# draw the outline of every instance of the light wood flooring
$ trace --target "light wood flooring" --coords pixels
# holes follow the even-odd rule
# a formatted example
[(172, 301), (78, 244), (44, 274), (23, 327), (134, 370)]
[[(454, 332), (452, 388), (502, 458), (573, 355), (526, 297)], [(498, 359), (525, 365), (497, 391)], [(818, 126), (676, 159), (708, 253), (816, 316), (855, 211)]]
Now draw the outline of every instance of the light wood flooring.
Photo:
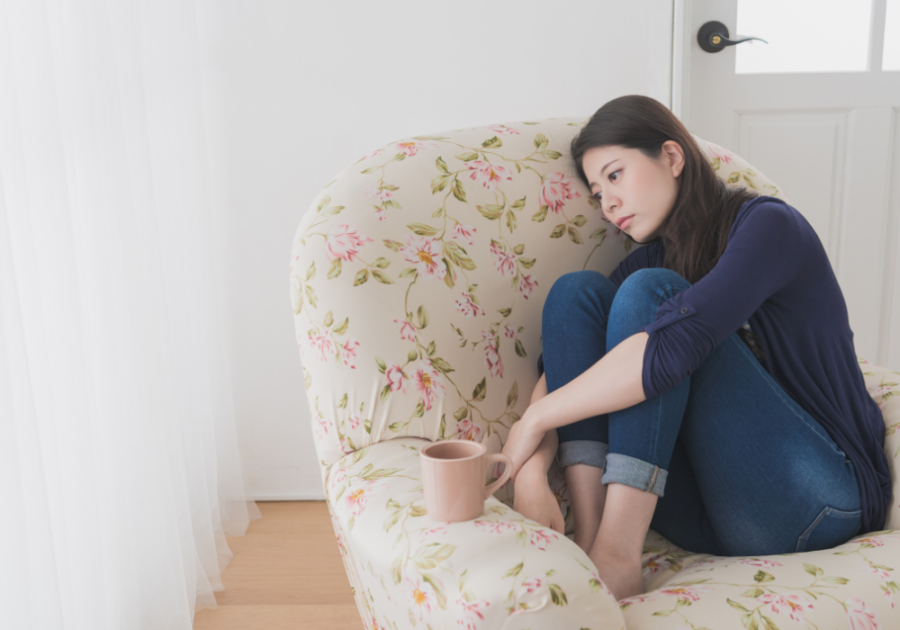
[(215, 592), (218, 609), (204, 609), (196, 611), (193, 630), (361, 630), (363, 626), (343, 565), (325, 501), (257, 501), (263, 517), (250, 522), (245, 537), (226, 537), (234, 557), (221, 576), (226, 590)]

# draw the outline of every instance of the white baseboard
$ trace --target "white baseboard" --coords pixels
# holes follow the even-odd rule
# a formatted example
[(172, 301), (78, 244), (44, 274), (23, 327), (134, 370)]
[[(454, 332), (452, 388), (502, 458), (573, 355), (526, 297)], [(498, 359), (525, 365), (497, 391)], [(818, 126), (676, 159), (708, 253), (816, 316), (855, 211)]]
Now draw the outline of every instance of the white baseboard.
[(255, 501), (324, 501), (325, 497), (324, 494), (316, 493), (296, 493), (298, 494), (280, 495), (254, 495), (250, 498)]

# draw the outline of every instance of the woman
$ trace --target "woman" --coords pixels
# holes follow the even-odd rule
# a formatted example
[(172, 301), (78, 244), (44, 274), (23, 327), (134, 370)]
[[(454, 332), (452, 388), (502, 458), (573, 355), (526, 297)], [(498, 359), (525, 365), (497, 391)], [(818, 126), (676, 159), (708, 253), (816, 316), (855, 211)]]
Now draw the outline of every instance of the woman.
[(644, 592), (641, 570), (643, 545), (649, 526), (686, 550), (723, 556), (778, 554), (832, 548), (859, 534), (882, 529), (892, 492), (880, 409), (868, 393), (855, 354), (845, 301), (820, 239), (799, 211), (779, 199), (722, 183), (686, 128), (667, 108), (652, 98), (632, 94), (605, 103), (572, 141), (571, 152), (580, 178), (599, 202), (604, 215), (639, 245), (609, 277), (591, 270), (563, 274), (552, 286), (543, 309), (541, 375), (524, 416), (513, 426), (503, 452), (512, 457), (516, 511), (562, 532), (562, 517), (546, 478), (554, 455), (564, 470), (575, 519), (575, 542), (587, 552), (617, 600)]

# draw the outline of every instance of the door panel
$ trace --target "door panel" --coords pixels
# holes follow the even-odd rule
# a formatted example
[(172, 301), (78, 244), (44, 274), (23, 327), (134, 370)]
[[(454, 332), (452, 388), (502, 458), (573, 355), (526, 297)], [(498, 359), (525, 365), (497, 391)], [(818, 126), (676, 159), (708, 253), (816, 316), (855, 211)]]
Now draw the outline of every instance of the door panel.
[[(900, 238), (900, 197), (898, 193), (900, 70), (882, 70), (882, 60), (891, 65), (893, 40), (885, 44), (885, 18), (887, 9), (900, 14), (899, 0), (851, 0), (844, 3), (847, 13), (836, 20), (820, 19), (815, 8), (794, 15), (782, 9), (786, 3), (763, 0), (675, 0), (676, 31), (674, 60), (673, 111), (693, 133), (742, 155), (779, 185), (790, 203), (807, 218), (823, 242), (847, 302), (857, 355), (880, 364), (900, 366), (900, 263), (895, 251)], [(712, 20), (724, 23), (732, 40), (758, 36), (770, 43), (749, 40), (712, 53), (702, 50), (696, 39), (701, 26)], [(828, 42), (841, 51), (837, 56), (821, 52)], [(769, 58), (775, 51), (784, 60), (776, 69)], [(748, 30), (738, 29), (739, 4)]]

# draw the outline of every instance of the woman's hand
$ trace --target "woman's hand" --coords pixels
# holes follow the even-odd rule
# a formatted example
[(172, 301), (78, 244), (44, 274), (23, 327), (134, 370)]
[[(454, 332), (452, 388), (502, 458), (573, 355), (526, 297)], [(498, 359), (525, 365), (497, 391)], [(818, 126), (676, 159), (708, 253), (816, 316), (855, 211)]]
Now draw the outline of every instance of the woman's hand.
[(514, 483), (519, 470), (534, 453), (542, 441), (545, 432), (535, 429), (536, 418), (533, 411), (534, 405), (530, 405), (518, 422), (513, 423), (509, 432), (506, 443), (501, 452), (509, 457), (513, 464), (510, 478)]
[(547, 476), (535, 468), (530, 470), (526, 467), (514, 487), (514, 510), (527, 518), (536, 521), (545, 527), (549, 527), (564, 535), (565, 522), (558, 502), (550, 487)]

